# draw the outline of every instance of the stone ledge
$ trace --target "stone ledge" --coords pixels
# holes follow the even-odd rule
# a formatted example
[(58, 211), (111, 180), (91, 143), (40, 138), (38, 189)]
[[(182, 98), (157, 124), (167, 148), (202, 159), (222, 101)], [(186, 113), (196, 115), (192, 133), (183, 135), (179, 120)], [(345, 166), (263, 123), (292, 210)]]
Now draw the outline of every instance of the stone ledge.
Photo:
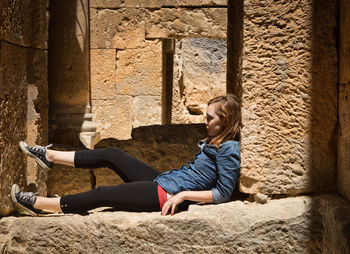
[(311, 253), (321, 253), (324, 245), (323, 240), (326, 233), (332, 231), (322, 226), (329, 224), (322, 222), (323, 214), (318, 213), (323, 210), (318, 207), (340, 205), (345, 209), (349, 209), (350, 205), (335, 195), (307, 197), (306, 196), (273, 200), (264, 205), (239, 201), (235, 201), (218, 205), (191, 205), (188, 211), (179, 213), (174, 216), (161, 216), (159, 212), (149, 213), (114, 212), (109, 211), (99, 212), (94, 212), (87, 216), (77, 215), (54, 215), (43, 217), (5, 217), (0, 220), (0, 251), (10, 253), (20, 252), (31, 253), (94, 253), (98, 252), (109, 253), (145, 252), (158, 253), (198, 252), (215, 253), (303, 253), (307, 250)]

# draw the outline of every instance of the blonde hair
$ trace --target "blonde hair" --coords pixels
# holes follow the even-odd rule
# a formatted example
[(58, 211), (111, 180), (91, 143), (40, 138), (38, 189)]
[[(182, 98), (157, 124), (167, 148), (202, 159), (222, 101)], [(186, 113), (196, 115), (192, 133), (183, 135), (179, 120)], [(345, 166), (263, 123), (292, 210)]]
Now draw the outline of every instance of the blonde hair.
[(218, 149), (220, 144), (225, 142), (229, 140), (239, 140), (241, 124), (241, 119), (240, 104), (239, 100), (236, 96), (231, 94), (227, 94), (227, 95), (215, 97), (208, 102), (208, 106), (211, 104), (216, 103), (216, 107), (215, 112), (225, 123), (225, 127), (223, 131), (218, 135), (214, 137), (210, 138), (208, 136), (209, 144), (215, 145)]

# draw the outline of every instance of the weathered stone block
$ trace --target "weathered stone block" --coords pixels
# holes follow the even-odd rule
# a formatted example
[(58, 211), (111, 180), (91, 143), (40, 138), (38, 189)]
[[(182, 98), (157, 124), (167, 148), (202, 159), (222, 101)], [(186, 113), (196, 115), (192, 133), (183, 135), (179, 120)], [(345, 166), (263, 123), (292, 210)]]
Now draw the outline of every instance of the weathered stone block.
[[(26, 134), (26, 142), (31, 145), (37, 144), (46, 145), (48, 144), (48, 110), (49, 106), (48, 99), (47, 68), (47, 52), (43, 49), (29, 49), (27, 56), (27, 80), (28, 84), (27, 91), (27, 101)], [(46, 195), (46, 189), (47, 171), (41, 167), (31, 158), (27, 157), (27, 171), (26, 173), (27, 185), (33, 184), (32, 189), (38, 191), (43, 195)]]
[(93, 49), (90, 51), (91, 89), (91, 99), (95, 100), (96, 99), (114, 99), (116, 95), (116, 49)]
[(161, 41), (157, 40), (152, 41), (148, 41), (143, 48), (118, 51), (117, 54), (117, 68), (116, 83), (117, 95), (129, 95), (133, 96), (150, 95), (160, 96), (162, 92), (162, 51)]
[[(92, 7), (91, 14), (91, 44), (93, 48), (111, 48), (126, 49), (142, 47), (146, 38), (167, 38), (190, 37), (226, 38), (227, 14), (226, 8), (178, 9), (169, 8), (155, 9), (143, 9), (123, 8), (115, 10), (108, 10), (104, 9), (96, 11)], [(96, 17), (98, 20), (96, 23)]]
[[(90, 16), (89, 14), (90, 21), (89, 19), (90, 23), (89, 27), (90, 29), (90, 49), (97, 49), (98, 47), (98, 10), (93, 8), (90, 8)], [(91, 2), (90, 0), (90, 4), (91, 6)]]
[(134, 112), (133, 123), (133, 128), (140, 127), (138, 126), (143, 126), (161, 124), (161, 115), (162, 111), (161, 96), (137, 96), (133, 101), (133, 108)]
[(131, 137), (132, 123), (132, 96), (118, 96), (113, 100), (93, 100), (92, 103), (93, 122), (97, 124), (97, 132), (100, 132), (100, 137), (101, 139), (113, 137), (119, 139), (128, 139)]
[[(17, 183), (21, 186), (26, 187), (26, 162), (25, 157), (20, 151), (18, 145), (19, 141), (25, 140), (26, 136), (27, 95), (27, 84), (26, 80), (27, 56), (29, 49), (0, 41), (0, 130), (0, 197), (3, 207), (10, 207), (8, 196), (13, 183)], [(5, 215), (10, 210), (1, 210), (1, 215)]]
[(208, 101), (213, 98), (220, 95), (226, 94), (226, 40), (222, 39), (215, 39), (198, 38), (194, 39), (181, 39), (175, 41), (174, 66), (173, 81), (172, 116), (172, 123), (203, 123)]
[(227, 8), (212, 8), (190, 9), (180, 9), (164, 8), (159, 10), (153, 10), (148, 13), (150, 17), (146, 19), (146, 38), (167, 38), (190, 37), (222, 38), (226, 38), (227, 16)]
[(37, 48), (45, 48), (47, 40), (46, 8), (46, 0), (20, 1), (15, 1), (5, 0), (0, 2), (0, 39), (22, 46), (31, 46)]
[[(126, 49), (135, 48), (143, 46), (145, 38), (145, 10), (141, 9), (130, 9), (122, 8), (124, 9), (112, 10), (99, 10), (97, 14), (98, 23), (92, 21), (91, 25), (97, 25), (97, 28), (92, 28), (91, 31), (97, 33), (97, 44), (98, 48), (109, 48)], [(92, 38), (96, 38), (96, 34), (91, 34)]]
[(27, 47), (31, 45), (32, 35), (32, 1), (22, 1), (2, 0), (0, 3), (0, 25), (1, 23), (0, 32), (0, 39), (19, 45)]
[(32, 1), (27, 1), (31, 3), (32, 11), (31, 15), (32, 13), (31, 28), (32, 28), (31, 35), (31, 43), (32, 47), (37, 48), (43, 49), (47, 48), (48, 36), (48, 23), (47, 25), (48, 19), (46, 18), (47, 10), (47, 0), (34, 0)]
[(34, 218), (28, 217), (10, 217), (2, 218), (0, 226), (0, 248), (5, 249), (10, 253), (19, 251), (29, 253), (77, 253), (81, 252), (94, 253), (98, 252), (109, 253), (156, 253), (177, 252), (186, 253), (190, 252), (201, 253), (238, 253), (242, 254), (259, 253), (328, 253), (334, 250), (341, 251), (336, 253), (348, 253), (350, 245), (345, 242), (348, 237), (343, 231), (337, 230), (336, 235), (341, 237), (341, 245), (336, 241), (324, 242), (323, 235), (328, 233), (322, 222), (323, 214), (313, 204), (314, 199), (305, 196), (301, 197), (273, 200), (264, 205), (239, 201), (216, 205), (191, 205), (188, 211), (178, 213), (173, 216), (161, 216), (159, 212), (148, 213), (114, 212), (109, 211), (99, 212), (94, 212), (87, 216), (75, 215), (52, 215), (45, 217)]
[(308, 1), (294, 2), (276, 2), (260, 1), (256, 0), (244, 3), (243, 60), (242, 68), (243, 72), (243, 83), (242, 114), (244, 126), (241, 139), (242, 151), (242, 164), (240, 188), (243, 192), (268, 194), (277, 193), (301, 193), (324, 189), (332, 189), (335, 185), (336, 145), (337, 105), (336, 87), (337, 79), (337, 60), (336, 39), (334, 33), (336, 26), (336, 5), (334, 1), (319, 1), (312, 3)]

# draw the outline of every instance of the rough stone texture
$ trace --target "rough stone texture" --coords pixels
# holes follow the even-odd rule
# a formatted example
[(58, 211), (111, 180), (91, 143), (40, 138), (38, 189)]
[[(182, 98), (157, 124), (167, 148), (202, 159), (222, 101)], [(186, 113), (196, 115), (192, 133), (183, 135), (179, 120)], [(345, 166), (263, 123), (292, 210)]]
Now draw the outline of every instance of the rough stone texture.
[(145, 38), (145, 24), (146, 20), (145, 14), (149, 11), (142, 9), (127, 9), (124, 8), (115, 10), (105, 9), (98, 10), (97, 15), (92, 17), (97, 18), (97, 22), (95, 21), (91, 23), (92, 26), (97, 24), (97, 28), (91, 27), (90, 33), (92, 37), (96, 36), (93, 32), (97, 33), (97, 44), (98, 48), (116, 48), (120, 49), (135, 48), (142, 46), (144, 42)]
[(112, 100), (92, 100), (93, 122), (97, 124), (97, 130), (100, 134), (100, 138), (103, 139), (111, 137), (119, 139), (128, 139), (131, 137), (132, 123), (132, 104), (133, 100), (131, 96), (116, 96), (116, 99)]
[(208, 101), (212, 98), (226, 93), (226, 40), (222, 39), (207, 39), (197, 38), (195, 39), (183, 39), (175, 41), (174, 66), (173, 81), (172, 106), (171, 123), (203, 123)]
[(117, 95), (143, 96), (147, 95), (160, 96), (162, 91), (162, 57), (161, 44), (160, 40), (156, 40), (152, 41), (147, 41), (145, 47), (139, 49), (121, 50), (117, 52), (116, 73), (116, 91)]
[(115, 99), (116, 95), (116, 49), (91, 49), (90, 52), (91, 89), (91, 99), (94, 100), (100, 99), (104, 100), (109, 99)]
[[(22, 186), (26, 186), (26, 172), (25, 157), (18, 149), (18, 141), (26, 139), (26, 134), (25, 130), (26, 126), (27, 104), (27, 84), (25, 79), (26, 71), (26, 59), (27, 49), (1, 41), (0, 42), (0, 119), (0, 164), (0, 198), (2, 204), (9, 204), (1, 207), (11, 207), (7, 196), (10, 191), (11, 186), (15, 181)], [(10, 210), (4, 209), (0, 209), (2, 215), (8, 214)]]
[[(90, 34), (90, 50), (99, 48), (98, 47), (98, 12), (100, 11), (94, 8), (90, 8), (89, 22), (90, 22), (89, 30)], [(90, 63), (91, 65), (91, 61), (90, 59)], [(91, 1), (90, 2), (91, 4)]]
[(46, 0), (20, 1), (4, 0), (0, 2), (0, 39), (14, 44), (29, 47), (45, 49), (47, 41), (46, 20)]
[[(159, 253), (167, 252), (234, 253), (349, 253), (349, 234), (345, 231), (337, 231), (332, 242), (327, 238), (333, 229), (333, 225), (324, 223), (324, 219), (334, 220), (341, 226), (346, 227), (349, 221), (346, 213), (341, 220), (337, 216), (349, 209), (349, 203), (345, 204), (340, 200), (336, 200), (336, 196), (331, 196), (331, 200), (324, 196), (308, 197), (300, 197), (272, 200), (264, 205), (253, 203), (237, 201), (216, 205), (191, 205), (188, 211), (165, 217), (161, 216), (159, 212), (147, 213), (113, 212), (107, 210), (103, 212), (92, 212), (89, 216), (73, 215), (54, 215), (36, 218), (28, 217), (10, 217), (2, 218), (0, 222), (0, 249), (8, 253), (25, 252), (42, 252), (57, 253), (68, 252), (77, 253), (81, 252), (126, 253), (144, 252)], [(329, 208), (337, 206), (336, 212)]]
[(206, 7), (209, 6), (227, 6), (227, 0), (170, 0), (160, 0), (162, 1), (154, 0), (90, 0), (90, 7), (103, 8), (120, 8), (124, 7), (133, 8), (150, 8), (173, 7), (185, 7), (192, 6), (190, 7), (197, 6), (195, 7), (202, 6)]
[(9, 1), (5, 0), (0, 2), (0, 119), (0, 215), (8, 215), (13, 208), (8, 195), (12, 184), (17, 183), (26, 190), (39, 191), (42, 195), (46, 195), (46, 173), (26, 159), (19, 149), (18, 145), (19, 141), (23, 140), (47, 143), (47, 112), (48, 108), (47, 71), (47, 53), (45, 49), (47, 40), (46, 23), (46, 0), (22, 1)]
[[(119, 139), (130, 139), (131, 129), (141, 126), (173, 122), (164, 118), (171, 114), (172, 109), (164, 104), (164, 98), (169, 96), (162, 86), (162, 77), (163, 73), (162, 58), (166, 52), (162, 52), (162, 39), (190, 37), (226, 38), (227, 14), (226, 1), (178, 1), (174, 2), (158, 1), (92, 1), (90, 5), (91, 87), (92, 108), (94, 116), (94, 120), (97, 124), (101, 139), (111, 137)], [(207, 41), (187, 43), (186, 59), (188, 66), (186, 75), (186, 83), (192, 83), (200, 76), (190, 69), (195, 65), (194, 61), (189, 61), (193, 54), (190, 50), (195, 48), (203, 65), (197, 64), (196, 71), (206, 72), (206, 76), (200, 80), (206, 80), (207, 89), (205, 99), (200, 101), (200, 93), (196, 92), (193, 84), (188, 84), (186, 91), (187, 98), (169, 98), (176, 104), (180, 101), (181, 115), (177, 114), (175, 123), (203, 122), (203, 116), (206, 100), (217, 94), (222, 94), (226, 64), (224, 57), (226, 51), (223, 40), (219, 40), (208, 45), (204, 45)], [(112, 105), (121, 99), (125, 100), (126, 96), (133, 101), (127, 106), (124, 102), (120, 106)], [(192, 109), (191, 114), (197, 114), (200, 106), (201, 116), (187, 114), (186, 119), (182, 119), (188, 111), (187, 107)], [(170, 8), (172, 5), (181, 6), (191, 6), (197, 8)], [(213, 86), (220, 83), (220, 88), (213, 93)], [(153, 8), (155, 3), (169, 8)], [(107, 110), (103, 110), (102, 104), (109, 105)], [(117, 115), (117, 107), (122, 111), (122, 115)], [(212, 74), (220, 70), (220, 73), (216, 75)], [(178, 84), (183, 81), (177, 79)], [(209, 69), (211, 75), (207, 74)], [(218, 5), (222, 7), (214, 7)]]
[(281, 1), (275, 2), (254, 0), (244, 3), (243, 52), (243, 83), (242, 114), (244, 127), (242, 131), (242, 170), (240, 188), (243, 192), (268, 194), (277, 193), (299, 193), (330, 189), (335, 185), (336, 156), (337, 88), (337, 64), (336, 41), (334, 30), (336, 26), (336, 1), (315, 1), (313, 5), (310, 1)]
[(1, 9), (0, 16), (0, 22), (1, 26), (0, 31), (0, 39), (5, 41), (19, 45), (26, 46), (31, 46), (32, 18), (32, 14), (31, 10), (32, 6), (30, 1), (17, 1), (5, 0), (0, 2), (0, 8)]
[[(48, 110), (49, 106), (48, 99), (47, 72), (47, 54), (45, 50), (39, 49), (29, 50), (28, 56), (27, 77), (28, 84), (27, 91), (27, 105), (26, 142), (31, 145), (38, 144), (48, 144)], [(30, 189), (37, 191), (42, 194), (46, 194), (47, 171), (36, 164), (34, 160), (27, 157), (26, 179), (27, 185), (32, 185)]]
[(339, 102), (338, 108), (339, 112), (339, 126), (338, 149), (338, 174), (337, 178), (338, 182), (338, 191), (350, 201), (350, 120), (349, 122), (350, 116), (350, 1), (341, 1), (340, 16), (340, 60), (339, 58), (340, 66), (340, 70)]
[(146, 38), (161, 38), (196, 37), (219, 38), (226, 38), (226, 21), (227, 12), (225, 8), (179, 9), (166, 8), (158, 9), (143, 9), (123, 8), (115, 10), (105, 9), (98, 9), (97, 14), (95, 9), (91, 8), (92, 15), (91, 18), (91, 26), (90, 30), (92, 41), (92, 48), (95, 48), (95, 44), (99, 48), (113, 48), (124, 49), (142, 47)]
[[(176, 125), (148, 126), (135, 128), (132, 133), (132, 139), (128, 140), (104, 139), (97, 144), (94, 148), (119, 147), (137, 158), (162, 172), (175, 168), (179, 168), (184, 164), (193, 160), (195, 154), (198, 152), (197, 141), (206, 137), (206, 131), (204, 125), (193, 124), (191, 125)], [(92, 189), (90, 188), (106, 185), (115, 185), (123, 182), (115, 172), (107, 168), (95, 169), (91, 172), (85, 169), (73, 169), (72, 167), (56, 166), (49, 172), (49, 179), (47, 184), (48, 188), (48, 195), (51, 196), (57, 194), (61, 196), (68, 193), (76, 193)], [(56, 150), (74, 150), (74, 148), (65, 148), (57, 147)], [(95, 186), (93, 183), (95, 177)]]
[(101, 139), (112, 137), (119, 139), (129, 139), (131, 134), (131, 129), (143, 125), (147, 125), (160, 124), (162, 107), (161, 103), (162, 85), (162, 59), (161, 42), (158, 40), (147, 40), (142, 48), (122, 50), (115, 51), (114, 49), (100, 49), (92, 50), (91, 57), (91, 73), (92, 101), (94, 117), (93, 120), (98, 125), (97, 130), (100, 134)]
[(226, 38), (227, 16), (227, 8), (216, 8), (184, 9), (165, 9), (154, 10), (149, 13), (151, 17), (145, 25), (146, 29), (146, 38), (172, 38), (187, 37)]
[(161, 124), (161, 115), (162, 111), (161, 96), (137, 96), (133, 101), (133, 108), (134, 112), (133, 119), (133, 128), (135, 128), (141, 126), (146, 126), (150, 125)]

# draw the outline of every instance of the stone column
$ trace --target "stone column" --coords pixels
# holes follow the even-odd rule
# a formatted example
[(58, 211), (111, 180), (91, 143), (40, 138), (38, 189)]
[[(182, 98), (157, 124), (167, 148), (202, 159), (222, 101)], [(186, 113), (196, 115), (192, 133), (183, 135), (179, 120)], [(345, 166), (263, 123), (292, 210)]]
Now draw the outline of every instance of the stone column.
[(336, 168), (337, 106), (337, 50), (335, 33), (337, 16), (336, 1), (315, 1), (270, 1), (253, 0), (244, 2), (242, 69), (242, 86), (243, 90), (242, 103), (243, 126), (241, 139), (242, 165), (240, 188), (245, 193), (288, 194), (305, 193), (320, 190), (334, 189)]
[(79, 1), (63, 0), (51, 0), (50, 6), (49, 69), (50, 103), (50, 140), (53, 142), (75, 146), (79, 145), (79, 139), (86, 147), (91, 148), (98, 140), (98, 135), (95, 133), (96, 127), (92, 122), (92, 117), (90, 108), (89, 65), (89, 7), (88, 0)]
[(350, 201), (350, 2), (345, 0), (340, 1), (340, 55), (340, 71), (339, 92), (339, 127), (338, 150), (338, 191)]

